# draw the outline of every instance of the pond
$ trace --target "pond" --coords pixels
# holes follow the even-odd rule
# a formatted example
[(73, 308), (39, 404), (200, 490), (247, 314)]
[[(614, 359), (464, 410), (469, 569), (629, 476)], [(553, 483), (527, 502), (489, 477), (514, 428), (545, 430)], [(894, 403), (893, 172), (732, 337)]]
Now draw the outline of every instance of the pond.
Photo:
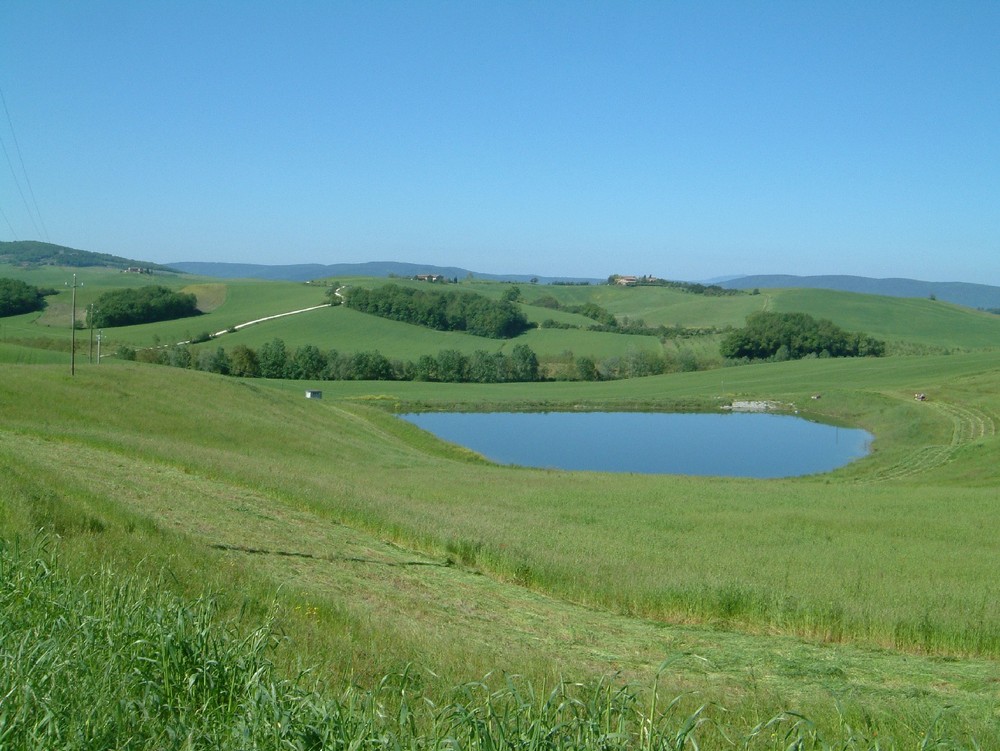
[(497, 463), (546, 468), (616, 472), (774, 478), (797, 476), (830, 471), (867, 455), (872, 437), (867, 431), (823, 424), (792, 415), (761, 413), (646, 413), (634, 412), (436, 413), (407, 413), (401, 417), (447, 441), (462, 445)]

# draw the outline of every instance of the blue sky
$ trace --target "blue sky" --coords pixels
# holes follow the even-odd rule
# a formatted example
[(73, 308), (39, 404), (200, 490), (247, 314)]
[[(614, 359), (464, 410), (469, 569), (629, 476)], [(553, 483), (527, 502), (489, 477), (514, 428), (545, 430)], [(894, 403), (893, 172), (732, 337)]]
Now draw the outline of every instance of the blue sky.
[(201, 260), (266, 263), (328, 263), (391, 260), (459, 266), (482, 272), (602, 277), (619, 272), (691, 280), (752, 273), (841, 274), (1000, 283), (1000, 2), (777, 2), (488, 2), (253, 2), (4, 0), (0, 7), (0, 85), (8, 111), (0, 113), (0, 133), (7, 156), (0, 166), (0, 240), (36, 239), (157, 262)]

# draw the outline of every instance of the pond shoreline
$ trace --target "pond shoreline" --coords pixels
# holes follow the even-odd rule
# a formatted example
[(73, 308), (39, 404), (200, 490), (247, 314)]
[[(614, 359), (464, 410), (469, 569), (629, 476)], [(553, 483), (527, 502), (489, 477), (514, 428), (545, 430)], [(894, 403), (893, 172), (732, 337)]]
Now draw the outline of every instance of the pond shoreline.
[(756, 406), (750, 408), (710, 412), (611, 412), (607, 411), (485, 412), (427, 412), (398, 414), (400, 418), (448, 442), (460, 445), (497, 464), (560, 470), (652, 474), (743, 477), (761, 479), (796, 477), (833, 471), (868, 455), (873, 437), (868, 431), (820, 423), (792, 413)]

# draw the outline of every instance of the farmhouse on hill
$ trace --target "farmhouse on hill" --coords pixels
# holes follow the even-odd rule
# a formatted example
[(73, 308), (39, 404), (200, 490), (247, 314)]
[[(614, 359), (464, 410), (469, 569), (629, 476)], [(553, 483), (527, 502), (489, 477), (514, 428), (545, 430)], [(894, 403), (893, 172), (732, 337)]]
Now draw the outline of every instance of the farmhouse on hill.
[(659, 281), (657, 277), (649, 275), (639, 277), (631, 275), (616, 275), (613, 277), (615, 285), (626, 286), (632, 286), (653, 284)]

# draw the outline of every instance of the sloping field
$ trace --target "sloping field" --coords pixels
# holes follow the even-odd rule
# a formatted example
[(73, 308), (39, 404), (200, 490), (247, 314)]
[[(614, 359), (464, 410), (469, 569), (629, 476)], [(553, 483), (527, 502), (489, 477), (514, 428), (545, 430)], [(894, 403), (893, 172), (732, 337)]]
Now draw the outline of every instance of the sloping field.
[(442, 332), (361, 313), (342, 307), (322, 309), (253, 326), (219, 339), (218, 344), (226, 347), (241, 343), (256, 348), (276, 337), (282, 339), (290, 348), (311, 344), (325, 350), (334, 349), (344, 352), (377, 350), (388, 357), (415, 360), (424, 354), (434, 354), (445, 349), (454, 349), (469, 354), (477, 350), (492, 351), (509, 351), (514, 344), (526, 344), (540, 355), (556, 355), (569, 349), (579, 355), (589, 354), (603, 357), (621, 355), (631, 348), (660, 351), (660, 343), (655, 337), (633, 336), (579, 330), (543, 329), (532, 330), (514, 340), (491, 339), (458, 332)]
[[(912, 352), (965, 350), (996, 346), (1000, 339), (1000, 317), (931, 300), (868, 296), (823, 290), (780, 289), (730, 297), (713, 297), (654, 287), (625, 288), (605, 285), (520, 285), (525, 312), (533, 323), (549, 319), (580, 326), (581, 330), (532, 331), (517, 340), (532, 346), (542, 357), (555, 357), (565, 352), (598, 358), (620, 356), (631, 349), (658, 351), (656, 338), (601, 334), (585, 331), (592, 321), (582, 316), (530, 304), (542, 297), (553, 297), (566, 307), (593, 301), (622, 319), (641, 320), (648, 325), (723, 328), (742, 326), (746, 316), (757, 310), (799, 311), (830, 319), (845, 329), (864, 332), (888, 340), (897, 351)], [(195, 291), (204, 301), (207, 314), (193, 318), (134, 327), (121, 327), (105, 331), (105, 355), (122, 343), (136, 348), (173, 343), (225, 331), (246, 322), (324, 304), (328, 288), (322, 284), (237, 280), (202, 284), (197, 278), (180, 275), (142, 276), (98, 269), (79, 269), (76, 316), (83, 322), (87, 307), (106, 289), (155, 283)], [(469, 353), (477, 349), (490, 351), (510, 345), (455, 333), (446, 334), (375, 318), (362, 322), (343, 309), (264, 322), (218, 342), (222, 347), (242, 343), (255, 348), (277, 336), (293, 348), (305, 344), (348, 352), (377, 349), (389, 357), (408, 359), (450, 348)], [(0, 273), (61, 290), (44, 312), (4, 319), (5, 332), (11, 340), (68, 339), (71, 292), (66, 285), (74, 270), (49, 268), (23, 269), (8, 267)], [(512, 288), (510, 284), (474, 280), (441, 287), (498, 297)], [(335, 281), (339, 284), (374, 286), (389, 283), (426, 288), (427, 284), (408, 280), (360, 278)], [(703, 359), (712, 359), (713, 339), (709, 338), (691, 344)], [(678, 344), (668, 343), (668, 352)]]
[[(495, 669), (589, 676), (610, 671), (646, 682), (664, 659), (674, 660), (663, 684), (678, 693), (693, 690), (735, 709), (727, 722), (796, 707), (830, 727), (863, 712), (881, 729), (916, 742), (944, 706), (956, 707), (953, 730), (988, 740), (997, 699), (996, 662), (1000, 649), (996, 516), (1000, 353), (892, 360), (799, 362), (600, 384), (550, 384), (471, 387), (424, 384), (326, 384), (323, 402), (302, 400), (300, 384), (243, 382), (186, 371), (132, 365), (83, 368), (71, 379), (60, 366), (0, 366), (0, 466), (4, 530), (27, 535), (42, 526), (58, 533), (67, 556), (81, 566), (95, 557), (148, 567), (168, 561), (185, 588), (239, 581), (256, 597), (276, 586), (294, 646), (338, 679), (365, 680), (410, 659), (455, 682)], [(871, 429), (878, 438), (873, 456), (828, 476), (775, 481), (572, 473), (497, 467), (435, 440), (374, 406), (407, 402), (468, 405), (628, 406), (716, 405), (738, 397), (775, 399)], [(928, 402), (914, 402), (913, 390), (928, 392)], [(844, 697), (836, 710), (829, 692)]]
[(0, 362), (5, 363), (26, 365), (45, 364), (58, 364), (69, 363), (69, 351), (64, 352), (34, 348), (25, 346), (4, 344), (0, 343)]
[(901, 341), (949, 349), (993, 347), (1000, 346), (1000, 316), (970, 309), (943, 302), (920, 298), (894, 298), (824, 290), (791, 289), (769, 291), (773, 298), (773, 309), (782, 312), (807, 312), (818, 318), (828, 318), (847, 330), (860, 331), (891, 341)]

